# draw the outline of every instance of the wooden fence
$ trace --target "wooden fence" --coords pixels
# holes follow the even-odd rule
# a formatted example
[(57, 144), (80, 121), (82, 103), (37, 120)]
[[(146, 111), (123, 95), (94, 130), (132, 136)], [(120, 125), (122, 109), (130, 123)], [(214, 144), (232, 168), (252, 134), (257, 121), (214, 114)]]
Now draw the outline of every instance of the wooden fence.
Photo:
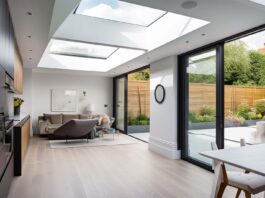
[(128, 116), (131, 117), (135, 117), (141, 114), (143, 114), (149, 117), (150, 115), (150, 81), (136, 80), (128, 80)]
[[(265, 87), (244, 86), (226, 85), (225, 88), (225, 113), (234, 112), (236, 111), (239, 104), (244, 103), (248, 103), (251, 107), (255, 107), (255, 102), (260, 99), (265, 99)], [(148, 81), (128, 80), (128, 116), (135, 117), (141, 114), (150, 115), (150, 82)], [(198, 112), (203, 106), (210, 106), (215, 110), (216, 100), (216, 89), (215, 85), (195, 83), (191, 83), (189, 86), (189, 99), (190, 111)]]
[[(251, 107), (255, 107), (255, 102), (260, 99), (265, 99), (265, 87), (245, 86), (226, 85), (225, 88), (225, 113), (234, 112), (236, 111), (239, 104), (244, 103), (248, 103)], [(192, 83), (189, 86), (189, 99), (190, 111), (194, 111), (197, 112), (205, 105), (213, 107), (215, 110), (216, 98), (216, 89), (215, 85), (206, 84)]]

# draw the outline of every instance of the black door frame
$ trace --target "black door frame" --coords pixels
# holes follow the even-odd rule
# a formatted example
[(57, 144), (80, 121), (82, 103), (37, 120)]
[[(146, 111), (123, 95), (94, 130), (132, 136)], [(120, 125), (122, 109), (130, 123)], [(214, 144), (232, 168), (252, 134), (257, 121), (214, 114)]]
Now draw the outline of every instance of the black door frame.
[(128, 135), (128, 101), (128, 75), (135, 72), (140, 71), (147, 68), (150, 68), (150, 65), (148, 65), (131, 71), (120, 75), (113, 78), (113, 117), (117, 118), (116, 117), (116, 102), (116, 96), (117, 92), (116, 87), (116, 80), (118, 79), (125, 78), (125, 87), (124, 91), (125, 97), (124, 116), (124, 131), (117, 128), (116, 121), (114, 123), (114, 127), (124, 134)]
[[(114, 78), (113, 79), (113, 117), (115, 117), (115, 120), (114, 125), (115, 129), (117, 129), (121, 132), (125, 134), (127, 134), (127, 109), (128, 103), (127, 105), (128, 89), (128, 78), (127, 74), (123, 74)], [(116, 115), (117, 114), (116, 110), (117, 88), (116, 90), (117, 80), (124, 78), (124, 84), (125, 82), (124, 89), (124, 130), (117, 128), (117, 124)]]
[(186, 70), (188, 66), (188, 58), (195, 55), (201, 54), (208, 51), (212, 50), (216, 50), (216, 141), (218, 146), (222, 149), (223, 144), (221, 139), (223, 136), (224, 131), (223, 124), (223, 107), (222, 103), (224, 95), (222, 94), (224, 93), (222, 88), (224, 83), (221, 74), (224, 62), (222, 58), (223, 56), (223, 45), (214, 45), (203, 49), (186, 54), (180, 57), (179, 62), (181, 66), (180, 69), (179, 81), (180, 85), (179, 89), (180, 103), (183, 105), (179, 105), (181, 115), (179, 117), (179, 123), (185, 123), (179, 125), (179, 128), (182, 133), (181, 136), (182, 142), (180, 146), (182, 151), (181, 154), (182, 158), (192, 163), (207, 169), (209, 170), (212, 168), (207, 164), (196, 160), (192, 158), (188, 155), (188, 115), (188, 96), (189, 98), (188, 91), (188, 76)]
[(209, 44), (179, 55), (178, 60), (178, 100), (178, 108), (179, 110), (178, 123), (182, 123), (178, 125), (178, 149), (181, 150), (181, 157), (185, 160), (206, 169), (211, 170), (211, 168), (208, 164), (198, 161), (187, 156), (187, 149), (185, 148), (188, 144), (187, 143), (186, 130), (188, 126), (188, 121), (186, 109), (188, 104), (187, 97), (187, 84), (186, 67), (187, 63), (186, 61), (188, 56), (195, 55), (206, 51), (211, 49), (216, 48), (216, 61), (217, 65), (216, 76), (216, 97), (218, 97), (216, 103), (216, 127), (216, 142), (219, 148), (224, 148), (224, 44), (239, 39), (243, 37), (251, 35), (265, 30), (265, 24), (262, 25), (243, 32), (234, 35), (220, 40), (213, 43)]

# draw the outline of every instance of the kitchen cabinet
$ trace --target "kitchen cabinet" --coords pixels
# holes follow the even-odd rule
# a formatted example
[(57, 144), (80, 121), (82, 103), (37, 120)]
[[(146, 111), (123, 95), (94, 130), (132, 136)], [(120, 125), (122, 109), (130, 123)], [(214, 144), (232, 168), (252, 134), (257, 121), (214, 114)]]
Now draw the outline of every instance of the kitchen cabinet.
[(14, 67), (13, 63), (14, 53), (14, 33), (13, 26), (9, 11), (7, 0), (0, 0), (0, 52), (1, 50), (0, 57), (0, 64), (6, 71), (8, 73), (10, 77), (14, 78)]
[(14, 55), (14, 87), (16, 92), (20, 94), (23, 94), (23, 67), (21, 58), (18, 48), (17, 44), (15, 42)]

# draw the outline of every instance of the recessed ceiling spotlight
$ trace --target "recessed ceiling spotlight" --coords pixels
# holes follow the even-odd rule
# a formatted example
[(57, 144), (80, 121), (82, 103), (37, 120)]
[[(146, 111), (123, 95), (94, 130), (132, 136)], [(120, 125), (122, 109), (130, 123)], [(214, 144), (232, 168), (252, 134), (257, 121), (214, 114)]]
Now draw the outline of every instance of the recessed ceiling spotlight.
[(185, 41), (185, 43), (189, 43), (189, 41)]
[(202, 32), (201, 36), (205, 36), (207, 34), (203, 33)]
[(150, 57), (145, 58), (148, 60), (150, 60)]
[(196, 7), (197, 7), (198, 3), (195, 1), (186, 1), (181, 4), (182, 8), (187, 9), (192, 9)]
[(31, 49), (28, 51), (32, 52), (34, 50)]
[(33, 14), (31, 12), (27, 12), (27, 15), (31, 16)]
[(32, 60), (32, 58), (29, 58), (29, 60)]
[(31, 38), (30, 34), (29, 36), (26, 37)]

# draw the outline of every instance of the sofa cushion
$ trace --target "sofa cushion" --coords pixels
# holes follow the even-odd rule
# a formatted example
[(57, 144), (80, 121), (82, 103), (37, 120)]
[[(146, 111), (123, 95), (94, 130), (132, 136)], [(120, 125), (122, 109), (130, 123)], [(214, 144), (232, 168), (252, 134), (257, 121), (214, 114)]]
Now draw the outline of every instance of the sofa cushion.
[(108, 115), (104, 114), (100, 116), (99, 120), (99, 124), (100, 126), (107, 127), (107, 128), (110, 127), (110, 119)]
[(47, 120), (51, 122), (51, 124), (62, 124), (63, 122), (63, 118), (62, 114), (44, 114), (45, 121), (46, 120)]
[(92, 115), (88, 114), (80, 114), (80, 119), (92, 119)]
[(79, 114), (63, 114), (63, 124), (71, 120), (75, 119), (79, 119)]

